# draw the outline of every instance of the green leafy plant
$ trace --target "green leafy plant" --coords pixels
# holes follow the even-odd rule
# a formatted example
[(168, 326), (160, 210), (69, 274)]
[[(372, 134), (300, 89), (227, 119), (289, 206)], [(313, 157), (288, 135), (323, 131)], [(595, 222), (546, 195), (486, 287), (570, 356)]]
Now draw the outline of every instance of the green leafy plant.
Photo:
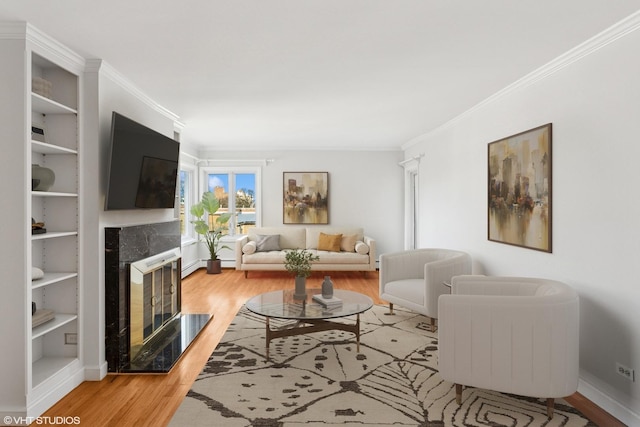
[(211, 191), (203, 193), (201, 201), (190, 208), (190, 212), (196, 219), (191, 221), (194, 226), (195, 231), (202, 237), (209, 251), (211, 260), (217, 260), (219, 251), (223, 249), (231, 249), (225, 245), (220, 245), (220, 241), (223, 231), (228, 229), (227, 224), (232, 214), (228, 213), (223, 213), (216, 217), (212, 225), (209, 220), (214, 216), (220, 207), (220, 202)]
[(311, 262), (319, 260), (319, 257), (303, 249), (294, 249), (287, 252), (285, 256), (285, 267), (287, 271), (297, 277), (309, 277), (311, 274)]

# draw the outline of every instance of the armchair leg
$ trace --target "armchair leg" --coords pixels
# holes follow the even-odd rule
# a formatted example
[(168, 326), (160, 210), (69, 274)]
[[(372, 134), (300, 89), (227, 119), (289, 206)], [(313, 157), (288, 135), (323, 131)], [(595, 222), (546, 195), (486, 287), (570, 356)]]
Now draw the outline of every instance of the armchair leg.
[(455, 384), (456, 392), (456, 402), (459, 406), (461, 404), (461, 400), (463, 387), (461, 384)]
[(554, 407), (555, 399), (553, 398), (548, 398), (547, 401), (547, 415), (549, 419), (552, 419), (554, 414)]
[(435, 318), (430, 318), (430, 331), (432, 332), (436, 332), (437, 329), (436, 320)]
[(386, 313), (383, 314), (387, 315), (394, 315), (395, 313), (393, 311), (393, 303), (389, 303), (389, 311)]

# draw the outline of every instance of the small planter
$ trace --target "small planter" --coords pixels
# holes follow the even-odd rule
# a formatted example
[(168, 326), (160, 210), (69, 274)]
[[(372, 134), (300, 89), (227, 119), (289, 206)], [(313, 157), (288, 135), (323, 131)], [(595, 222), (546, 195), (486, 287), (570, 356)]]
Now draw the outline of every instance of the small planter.
[(221, 265), (221, 261), (220, 259), (214, 260), (209, 259), (208, 261), (207, 259), (207, 274), (219, 274), (222, 272)]
[(306, 277), (302, 276), (297, 276), (296, 275), (295, 280), (294, 299), (306, 299)]

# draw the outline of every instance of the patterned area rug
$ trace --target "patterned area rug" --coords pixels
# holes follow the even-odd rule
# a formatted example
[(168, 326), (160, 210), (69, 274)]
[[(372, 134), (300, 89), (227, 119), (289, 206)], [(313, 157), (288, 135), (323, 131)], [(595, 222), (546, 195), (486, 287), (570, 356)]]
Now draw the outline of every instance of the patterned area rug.
[[(370, 426), (596, 426), (564, 401), (557, 400), (553, 420), (547, 420), (545, 400), (503, 394), (496, 392), (465, 387), (461, 406), (455, 404), (455, 386), (440, 379), (437, 368), (437, 333), (427, 332), (428, 319), (397, 307), (395, 316), (386, 316), (387, 307), (375, 306), (361, 316), (361, 346), (358, 354), (353, 333), (330, 331), (272, 340), (269, 361), (265, 356), (265, 320), (242, 307), (171, 421), (170, 426), (283, 426), (329, 426), (345, 424)], [(272, 328), (287, 323), (271, 320)], [(355, 316), (342, 321), (355, 322)]]

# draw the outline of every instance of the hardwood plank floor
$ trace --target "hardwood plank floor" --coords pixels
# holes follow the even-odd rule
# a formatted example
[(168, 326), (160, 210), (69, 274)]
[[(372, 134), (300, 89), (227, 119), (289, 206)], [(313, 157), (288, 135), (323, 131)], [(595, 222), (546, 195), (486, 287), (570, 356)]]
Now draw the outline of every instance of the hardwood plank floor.
[[(247, 299), (259, 293), (292, 287), (293, 279), (287, 273), (269, 272), (251, 272), (246, 280), (242, 272), (225, 269), (221, 275), (208, 275), (201, 269), (183, 280), (182, 308), (184, 313), (209, 313), (215, 316), (169, 374), (155, 375), (109, 375), (100, 382), (87, 381), (80, 385), (43, 415), (51, 420), (55, 417), (79, 417), (81, 425), (94, 427), (109, 426), (117, 427), (134, 426), (163, 426), (167, 425), (238, 310)], [(336, 288), (357, 291), (370, 296), (376, 304), (385, 303), (378, 298), (378, 272), (370, 272), (366, 278), (360, 273), (331, 272)], [(617, 420), (577, 393), (566, 399), (599, 426), (625, 426)], [(323, 273), (314, 273), (308, 280), (308, 287), (320, 287), (323, 277)]]

